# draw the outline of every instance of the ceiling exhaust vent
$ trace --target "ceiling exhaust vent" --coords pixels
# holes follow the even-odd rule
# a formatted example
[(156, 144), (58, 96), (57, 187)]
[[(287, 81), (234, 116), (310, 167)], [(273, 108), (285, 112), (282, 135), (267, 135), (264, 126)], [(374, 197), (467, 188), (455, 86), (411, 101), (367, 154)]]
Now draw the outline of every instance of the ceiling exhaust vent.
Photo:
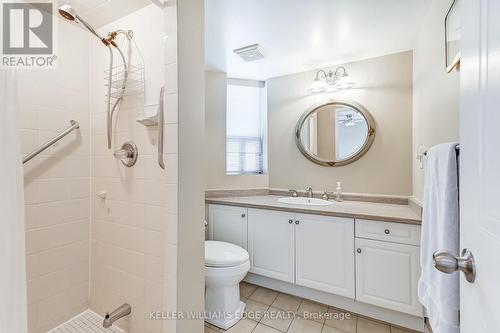
[(259, 44), (254, 44), (252, 45), (240, 48), (234, 50), (234, 52), (240, 56), (244, 61), (249, 62), (258, 60), (264, 58), (264, 52), (262, 48)]

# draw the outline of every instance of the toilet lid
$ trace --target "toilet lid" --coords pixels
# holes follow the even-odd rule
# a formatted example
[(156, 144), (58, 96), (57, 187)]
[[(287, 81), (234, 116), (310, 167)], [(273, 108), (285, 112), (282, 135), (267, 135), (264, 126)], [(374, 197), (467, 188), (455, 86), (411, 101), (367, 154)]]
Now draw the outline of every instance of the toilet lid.
[(244, 263), (249, 260), (249, 255), (247, 251), (239, 246), (230, 243), (217, 241), (205, 241), (205, 265), (212, 267), (225, 267), (236, 266)]

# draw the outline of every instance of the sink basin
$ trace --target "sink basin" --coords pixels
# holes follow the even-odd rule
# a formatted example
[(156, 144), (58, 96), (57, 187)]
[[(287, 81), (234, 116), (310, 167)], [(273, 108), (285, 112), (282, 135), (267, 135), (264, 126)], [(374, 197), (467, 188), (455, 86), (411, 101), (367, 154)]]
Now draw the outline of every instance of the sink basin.
[(282, 197), (284, 198), (279, 198), (278, 201), (279, 202), (287, 204), (299, 205), (318, 206), (328, 206), (333, 204), (333, 202), (321, 199), (316, 198), (296, 197)]

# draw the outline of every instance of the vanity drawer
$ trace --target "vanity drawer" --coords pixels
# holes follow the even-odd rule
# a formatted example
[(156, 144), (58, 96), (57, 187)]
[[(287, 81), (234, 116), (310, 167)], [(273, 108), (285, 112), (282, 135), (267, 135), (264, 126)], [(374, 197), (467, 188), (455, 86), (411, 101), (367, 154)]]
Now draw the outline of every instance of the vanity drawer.
[(356, 219), (355, 224), (355, 234), (357, 238), (361, 238), (385, 241), (390, 242), (420, 246), (420, 226), (408, 224), (366, 220), (360, 219)]

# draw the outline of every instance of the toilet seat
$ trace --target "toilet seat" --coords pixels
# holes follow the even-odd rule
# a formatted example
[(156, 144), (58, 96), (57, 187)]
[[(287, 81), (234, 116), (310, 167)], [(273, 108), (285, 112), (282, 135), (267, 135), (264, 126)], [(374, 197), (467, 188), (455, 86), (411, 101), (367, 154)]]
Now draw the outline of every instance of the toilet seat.
[(236, 245), (230, 243), (217, 241), (205, 241), (205, 267), (232, 267), (241, 265), (249, 261), (249, 256), (248, 252), (244, 249)]

